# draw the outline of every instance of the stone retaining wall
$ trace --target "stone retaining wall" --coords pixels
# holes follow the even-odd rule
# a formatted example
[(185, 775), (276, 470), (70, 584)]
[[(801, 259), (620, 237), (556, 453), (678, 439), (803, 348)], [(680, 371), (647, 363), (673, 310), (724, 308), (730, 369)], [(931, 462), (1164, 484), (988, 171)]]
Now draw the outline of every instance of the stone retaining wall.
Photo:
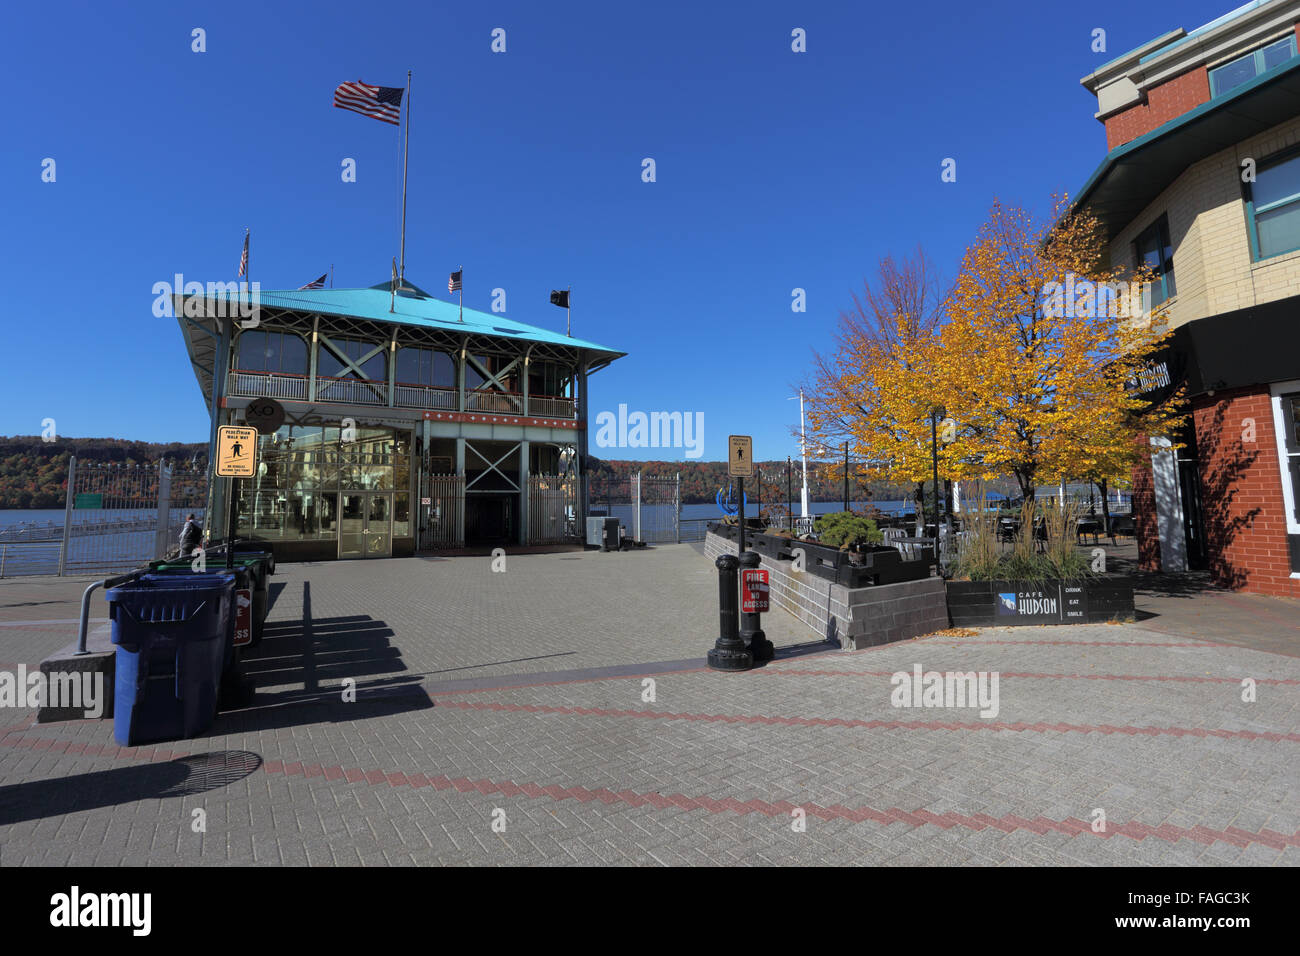
[[(808, 572), (792, 572), (790, 562), (760, 555), (760, 567), (769, 571), (770, 601), (806, 624), (819, 638), (839, 643), (842, 648), (852, 649), (905, 640), (949, 627), (944, 582), (939, 578), (862, 588), (850, 589)], [(736, 543), (710, 532), (705, 538), (705, 553), (711, 560), (725, 553), (736, 554)]]

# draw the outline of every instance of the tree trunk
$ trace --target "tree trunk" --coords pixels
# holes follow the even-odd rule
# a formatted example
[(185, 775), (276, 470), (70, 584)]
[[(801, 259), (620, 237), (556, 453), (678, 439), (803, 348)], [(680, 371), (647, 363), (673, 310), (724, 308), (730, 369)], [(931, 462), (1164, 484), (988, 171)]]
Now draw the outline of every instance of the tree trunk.
[(1116, 544), (1116, 540), (1111, 527), (1108, 504), (1108, 494), (1107, 481), (1104, 479), (1095, 483), (1101, 495), (1104, 531), (1111, 541), (1114, 547)]

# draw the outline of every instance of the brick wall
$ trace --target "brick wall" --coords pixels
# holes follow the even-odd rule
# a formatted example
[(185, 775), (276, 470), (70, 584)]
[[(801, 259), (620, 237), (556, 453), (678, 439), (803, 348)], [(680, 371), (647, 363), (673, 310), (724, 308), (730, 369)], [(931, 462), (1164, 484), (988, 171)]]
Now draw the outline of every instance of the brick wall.
[(1147, 436), (1143, 435), (1138, 440), (1146, 451), (1143, 458), (1143, 463), (1132, 471), (1132, 511), (1138, 548), (1139, 567), (1145, 571), (1160, 571), (1161, 561), (1153, 477)]
[(1116, 234), (1110, 246), (1111, 262), (1130, 269), (1134, 264), (1132, 244), (1137, 235), (1166, 213), (1173, 245), (1177, 293), (1169, 312), (1173, 328), (1191, 321), (1300, 294), (1300, 252), (1289, 253), (1258, 262), (1252, 262), (1241, 181), (1241, 160), (1247, 158), (1261, 159), (1300, 143), (1300, 117), (1279, 125), (1191, 165), (1141, 213)]
[[(1193, 398), (1192, 407), (1198, 445), (1207, 548), (1211, 574), (1217, 584), (1245, 591), (1300, 598), (1300, 580), (1291, 578), (1285, 512), (1271, 400), (1267, 386), (1218, 391), (1213, 397), (1204, 395)], [(1254, 442), (1245, 441), (1251, 420), (1254, 427)]]
[(1105, 124), (1108, 150), (1112, 150), (1153, 130), (1210, 99), (1208, 72), (1205, 67), (1199, 67), (1147, 90), (1145, 101), (1107, 118)]

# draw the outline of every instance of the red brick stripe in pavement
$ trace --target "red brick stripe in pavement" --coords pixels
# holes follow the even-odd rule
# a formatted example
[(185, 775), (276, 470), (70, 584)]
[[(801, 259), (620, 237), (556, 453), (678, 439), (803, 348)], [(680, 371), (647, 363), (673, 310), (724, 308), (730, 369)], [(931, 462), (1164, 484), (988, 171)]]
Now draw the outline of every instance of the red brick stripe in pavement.
[[(353, 768), (268, 760), (260, 767), (266, 773), (315, 777), (378, 786), (422, 788), (428, 786), (436, 790), (540, 799), (589, 801), (661, 809), (676, 807), (713, 813), (760, 814), (771, 817), (786, 817), (799, 808), (809, 816), (825, 820), (873, 821), (885, 826), (901, 822), (911, 827), (936, 826), (945, 829), (956, 827), (977, 831), (992, 827), (1007, 833), (1026, 829), (1041, 835), (1054, 830), (1074, 836), (1090, 835), (1105, 839), (1121, 836), (1140, 841), (1149, 837), (1172, 843), (1185, 839), (1209, 845), (1219, 840), (1243, 848), (1257, 842), (1280, 851), (1289, 846), (1300, 846), (1300, 830), (1290, 835), (1264, 828), (1255, 833), (1231, 826), (1222, 830), (1198, 826), (1186, 828), (1166, 823), (1156, 827), (1134, 821), (1126, 823), (1108, 822), (1104, 832), (1095, 832), (1089, 823), (1072, 817), (1057, 821), (1039, 815), (1031, 819), (1012, 814), (996, 818), (984, 814), (934, 813), (923, 808), (906, 811), (899, 808), (846, 807), (840, 803), (825, 807), (812, 803), (769, 802), (761, 799), (741, 801), (731, 797), (691, 796), (675, 793), (593, 790), (581, 786), (539, 785), (533, 782), (497, 781)], [(158, 748), (124, 748), (24, 737), (0, 740), (0, 745), (68, 753), (160, 762), (183, 758), (189, 754)]]
[[(1085, 674), (1039, 673), (997, 671), (1000, 678), (1109, 680), (1122, 681), (1158, 681), (1239, 684), (1246, 678), (1210, 676), (1133, 675), (1117, 674)], [(892, 676), (895, 671), (812, 670), (776, 668), (768, 668), (754, 673), (776, 675), (857, 677), (868, 676)], [(1284, 679), (1254, 678), (1255, 684), (1268, 685), (1300, 685), (1300, 679)]]
[(1285, 733), (1177, 727), (1155, 727), (983, 721), (978, 722), (877, 720), (837, 718), (783, 717), (759, 715), (681, 713), (603, 708), (513, 704), (490, 702), (446, 700), (435, 706), (456, 709), (589, 716), (772, 725), (902, 730), (940, 730), (1092, 733), (1161, 736), (1221, 737), (1233, 739), (1300, 742), (1300, 733)]

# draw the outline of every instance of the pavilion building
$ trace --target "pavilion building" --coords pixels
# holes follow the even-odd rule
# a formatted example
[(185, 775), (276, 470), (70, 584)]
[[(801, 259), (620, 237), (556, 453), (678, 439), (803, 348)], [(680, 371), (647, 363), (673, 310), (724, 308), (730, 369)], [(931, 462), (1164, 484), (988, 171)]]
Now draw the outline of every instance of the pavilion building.
[[(212, 442), (219, 425), (245, 423), (248, 406), (269, 397), (285, 409), (284, 425), (259, 437), (257, 476), (241, 480), (212, 479), (207, 531), (212, 541), (223, 539), (234, 507), (238, 536), (263, 541), (283, 560), (384, 557), (469, 547), (581, 543), (585, 514), (584, 472), (587, 449), (587, 388), (589, 377), (625, 353), (581, 339), (458, 306), (408, 285), (395, 295), (388, 282), (366, 288), (258, 292), (256, 303), (226, 295), (173, 296), (174, 312), (212, 421)], [(239, 319), (238, 304), (256, 317)]]

